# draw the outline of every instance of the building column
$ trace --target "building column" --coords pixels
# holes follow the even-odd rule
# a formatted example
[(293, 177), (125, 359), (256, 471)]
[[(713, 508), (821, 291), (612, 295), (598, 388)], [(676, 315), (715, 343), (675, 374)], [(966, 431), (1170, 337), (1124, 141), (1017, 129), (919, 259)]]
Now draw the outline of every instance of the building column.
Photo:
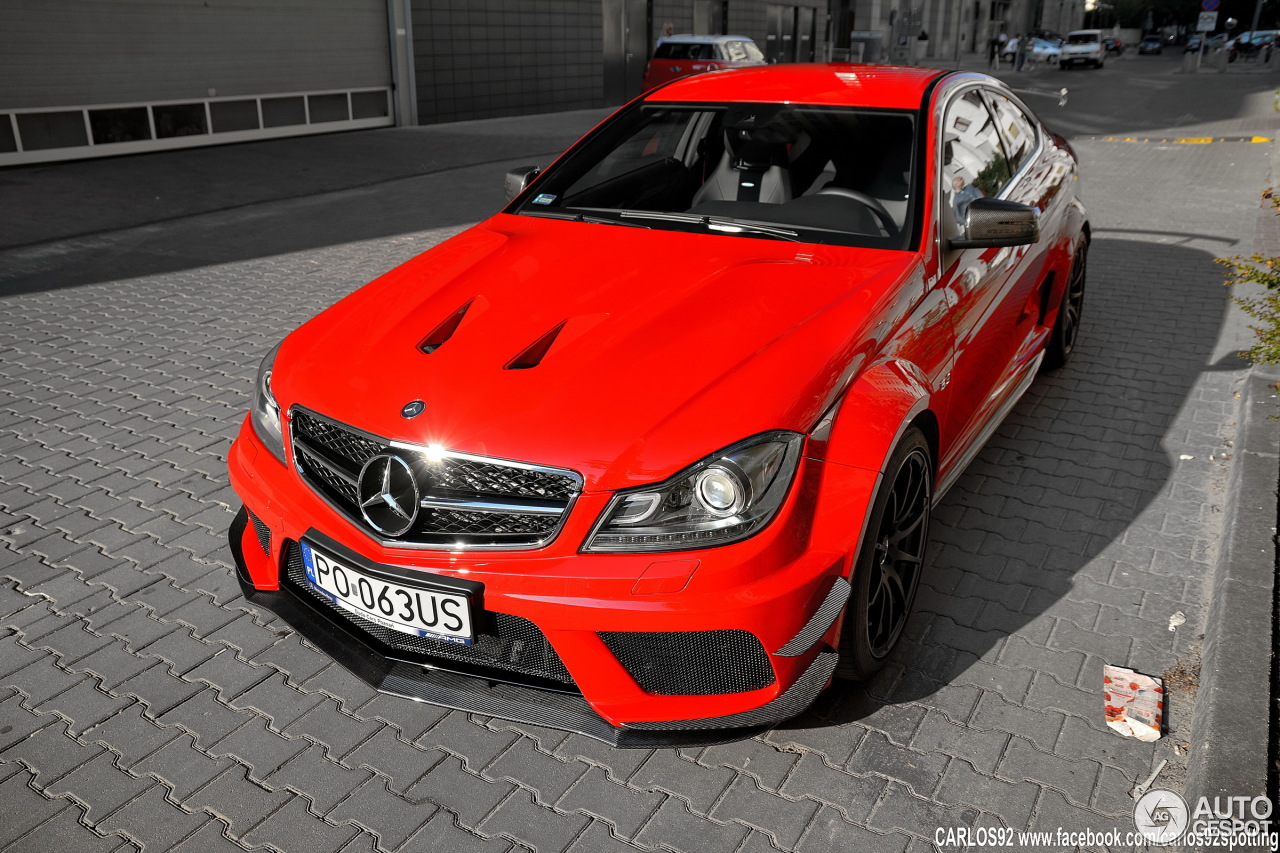
[(387, 0), (387, 4), (391, 68), (393, 113), (396, 126), (414, 126), (418, 124), (415, 74), (410, 0)]

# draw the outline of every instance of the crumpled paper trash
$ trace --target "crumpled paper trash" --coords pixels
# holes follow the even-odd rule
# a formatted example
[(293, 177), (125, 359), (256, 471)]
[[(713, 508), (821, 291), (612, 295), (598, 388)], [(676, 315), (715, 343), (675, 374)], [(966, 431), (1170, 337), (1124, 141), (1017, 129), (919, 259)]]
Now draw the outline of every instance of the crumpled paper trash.
[(1103, 680), (1105, 717), (1107, 725), (1121, 735), (1149, 742), (1158, 740), (1162, 735), (1164, 691), (1161, 679), (1149, 677), (1124, 668), (1104, 664)]

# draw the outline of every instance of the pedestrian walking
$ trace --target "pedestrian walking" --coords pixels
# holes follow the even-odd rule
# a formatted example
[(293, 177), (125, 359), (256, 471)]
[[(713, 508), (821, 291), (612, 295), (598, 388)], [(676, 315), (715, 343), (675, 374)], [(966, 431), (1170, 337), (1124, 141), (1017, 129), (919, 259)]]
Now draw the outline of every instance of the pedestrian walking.
[(1000, 67), (1000, 51), (1002, 43), (998, 36), (993, 36), (990, 40), (988, 45), (989, 53), (989, 65), (991, 69), (998, 71)]
[(1015, 39), (1016, 43), (1014, 59), (1014, 70), (1017, 72), (1022, 72), (1026, 58), (1028, 38), (1020, 33), (1019, 36)]

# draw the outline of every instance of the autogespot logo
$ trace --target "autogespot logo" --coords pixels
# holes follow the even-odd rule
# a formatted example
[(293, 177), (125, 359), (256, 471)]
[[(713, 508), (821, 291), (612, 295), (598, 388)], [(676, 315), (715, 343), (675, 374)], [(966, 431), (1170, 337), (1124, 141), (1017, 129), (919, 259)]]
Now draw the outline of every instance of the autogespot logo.
[(388, 536), (399, 536), (411, 529), (418, 515), (420, 500), (419, 488), (412, 470), (407, 462), (398, 456), (389, 454), (380, 454), (370, 459), (365, 463), (358, 480), (358, 498), (362, 515), (367, 523), (377, 531)]
[(1189, 819), (1189, 809), (1184, 799), (1177, 793), (1163, 789), (1152, 789), (1142, 796), (1135, 805), (1134, 820), (1136, 829), (1150, 842), (1156, 844), (1169, 844), (1180, 838), (1187, 831)]

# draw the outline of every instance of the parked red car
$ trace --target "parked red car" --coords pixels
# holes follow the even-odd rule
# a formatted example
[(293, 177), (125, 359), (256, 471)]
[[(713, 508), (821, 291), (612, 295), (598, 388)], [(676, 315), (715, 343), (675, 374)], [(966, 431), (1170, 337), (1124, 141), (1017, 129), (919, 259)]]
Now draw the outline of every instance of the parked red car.
[(765, 64), (764, 55), (749, 37), (729, 35), (685, 35), (660, 38), (653, 57), (645, 66), (644, 87), (646, 91), (660, 85), (683, 77), (714, 70), (752, 66)]
[(378, 689), (454, 708), (576, 731), (623, 746), (667, 742), (689, 728), (723, 738), (800, 713), (834, 677), (867, 678), (894, 652), (924, 573), (931, 511), (1043, 368), (1061, 366), (1074, 351), (1083, 303), (1089, 224), (1076, 191), (1076, 157), (1002, 82), (980, 74), (862, 65), (796, 65), (703, 75), (673, 83), (619, 110), (539, 175), (534, 168), (509, 175), (517, 197), (501, 212), (356, 291), (290, 334), (262, 360), (252, 409), (229, 456), (231, 482), (246, 506), (229, 533), (243, 591)]

